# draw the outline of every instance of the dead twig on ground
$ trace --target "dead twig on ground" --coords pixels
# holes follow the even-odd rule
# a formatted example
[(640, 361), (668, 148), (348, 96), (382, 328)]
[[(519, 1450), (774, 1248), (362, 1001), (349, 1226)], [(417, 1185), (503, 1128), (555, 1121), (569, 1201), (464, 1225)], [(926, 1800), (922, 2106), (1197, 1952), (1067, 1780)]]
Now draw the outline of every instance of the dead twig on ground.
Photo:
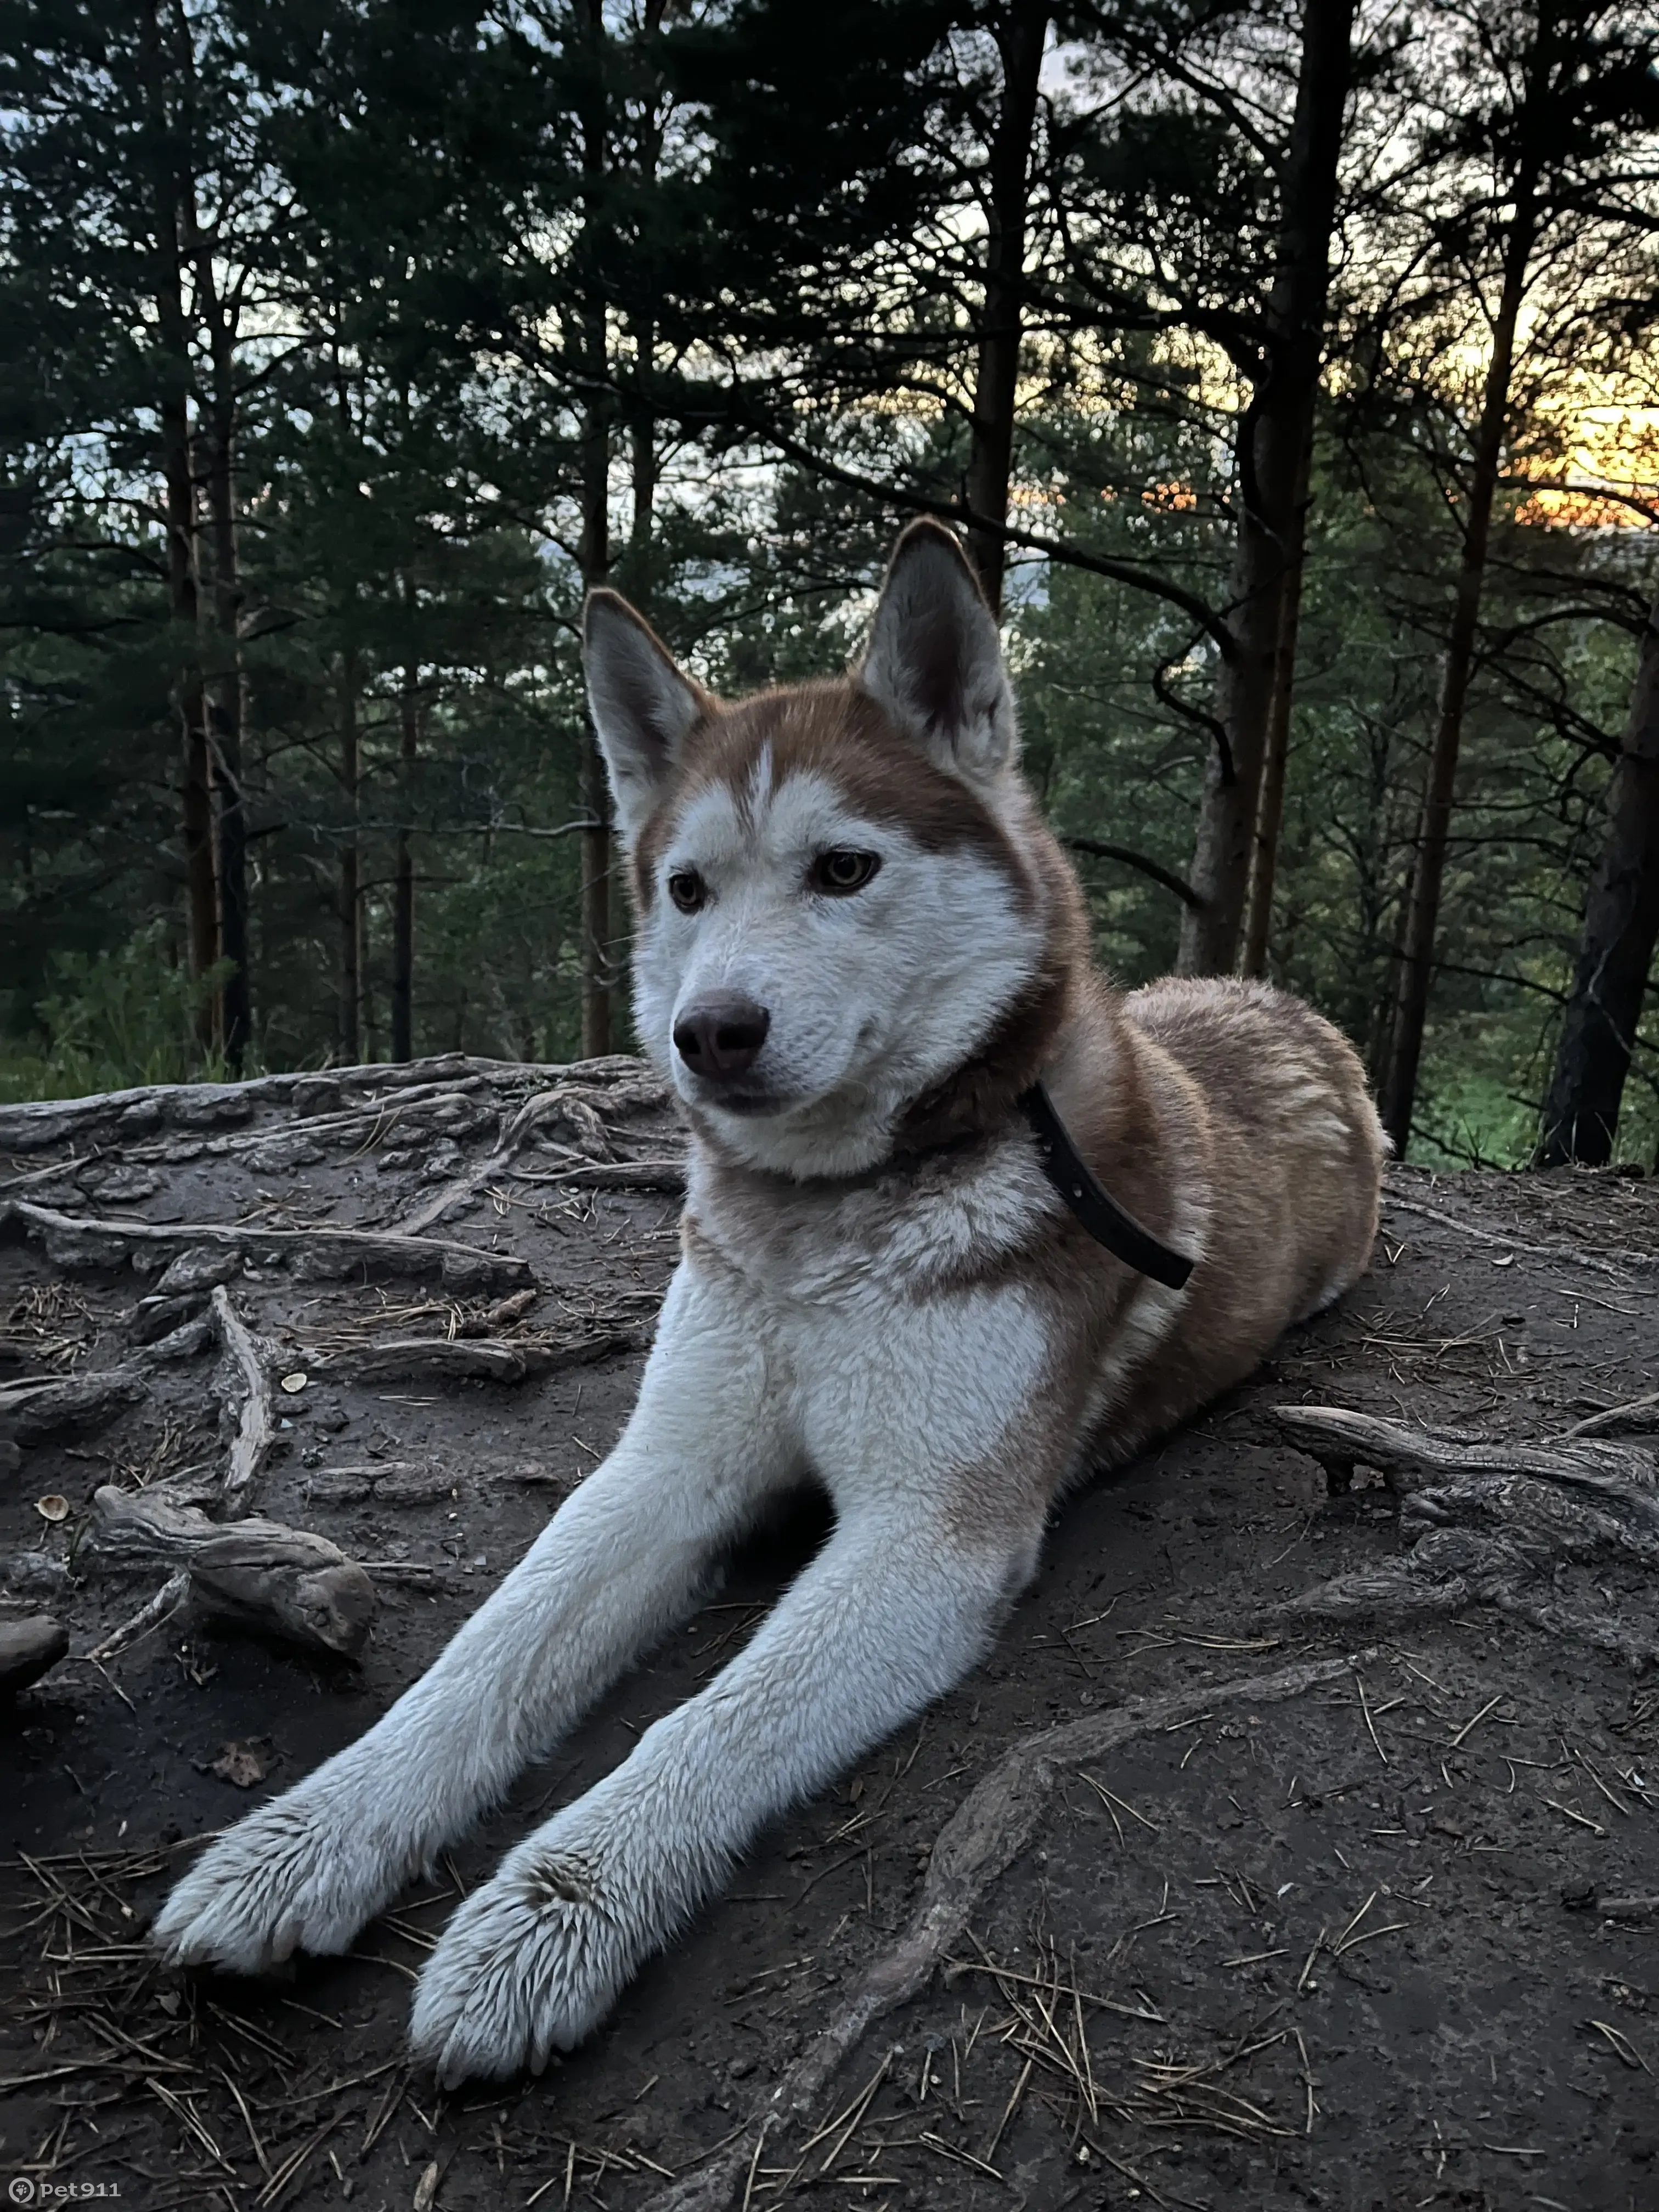
[(275, 1419), (265, 1364), (254, 1338), (239, 1316), (224, 1285), (215, 1285), (211, 1299), (212, 1311), (227, 1352), (234, 1360), (243, 1387), (243, 1397), (222, 1492), (220, 1518), (238, 1521), (249, 1512), (275, 1435)]
[(469, 1337), (408, 1337), (372, 1342), (361, 1350), (330, 1356), (330, 1367), (337, 1360), (358, 1381), (484, 1379), (509, 1384), (562, 1367), (584, 1364), (642, 1348), (650, 1341), (657, 1302), (653, 1296), (642, 1300), (634, 1316), (600, 1319), (562, 1331), (547, 1330), (515, 1340)]

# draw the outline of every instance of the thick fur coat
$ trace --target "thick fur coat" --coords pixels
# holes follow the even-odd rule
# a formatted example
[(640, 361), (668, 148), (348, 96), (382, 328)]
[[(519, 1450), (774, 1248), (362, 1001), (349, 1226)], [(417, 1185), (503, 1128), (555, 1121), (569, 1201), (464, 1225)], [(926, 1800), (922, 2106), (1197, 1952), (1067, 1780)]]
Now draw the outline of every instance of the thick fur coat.
[[(1385, 1142), (1349, 1045), (1309, 1008), (1257, 983), (1173, 980), (1124, 997), (1092, 969), (1079, 885), (1018, 776), (1015, 712), (994, 624), (953, 538), (924, 523), (900, 539), (861, 666), (846, 679), (721, 704), (686, 678), (624, 601), (596, 592), (586, 618), (590, 701), (609, 767), (636, 911), (635, 1006), (641, 1040), (678, 1087), (692, 1133), (683, 1251), (632, 1419), (617, 1447), (437, 1662), (366, 1737), (213, 1844), (170, 1896), (155, 1938), (174, 1958), (252, 1972), (299, 1948), (337, 1952), (703, 1593), (721, 1555), (784, 1488), (813, 1479), (833, 1501), (835, 1532), (741, 1653), (702, 1693), (651, 1728), (623, 1765), (520, 1844), (451, 1920), (418, 1984), (410, 2037), (447, 2082), (538, 2065), (591, 2030), (636, 1967), (714, 1891), (766, 1820), (823, 1785), (972, 1669), (1033, 1570), (1054, 1501), (1084, 1470), (1123, 1458), (1251, 1370), (1286, 1325), (1329, 1304), (1364, 1272), (1374, 1237)], [(1096, 1176), (1148, 1230), (1197, 1263), (1179, 1291), (1152, 1283), (1089, 1237), (1048, 1178), (1018, 1100), (1040, 1079)]]

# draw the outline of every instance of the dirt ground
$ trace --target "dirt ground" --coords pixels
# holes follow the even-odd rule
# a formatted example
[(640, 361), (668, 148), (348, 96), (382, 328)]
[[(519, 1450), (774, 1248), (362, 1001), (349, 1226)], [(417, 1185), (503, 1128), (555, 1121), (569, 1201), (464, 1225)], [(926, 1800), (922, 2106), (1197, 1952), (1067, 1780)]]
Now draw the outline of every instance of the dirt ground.
[[(8, 1841), (0, 2166), (17, 2203), (104, 2197), (132, 2207), (392, 2208), (881, 2207), (1475, 2208), (1634, 2212), (1659, 2206), (1659, 1685), (1615, 1647), (1659, 1643), (1653, 1579), (1630, 1553), (1564, 1558), (1543, 1583), (1573, 1633), (1469, 1594), (1435, 1609), (1324, 1621), (1286, 1602), (1402, 1554), (1402, 1497), (1361, 1464), (1345, 1491), (1288, 1439), (1275, 1409), (1316, 1403), (1504, 1440), (1547, 1439), (1659, 1388), (1659, 1188), (1613, 1175), (1394, 1176), (1371, 1274), (1241, 1389), (1140, 1464), (1073, 1499), (991, 1662), (917, 1728), (764, 1836), (723, 1899), (641, 1977), (592, 2041), (540, 2080), (442, 2097), (400, 2051), (412, 1978), (452, 1905), (526, 1828), (624, 1758), (640, 1730), (720, 1668), (826, 1529), (813, 1499), (732, 1562), (725, 1586), (423, 1887), (366, 1931), (354, 1953), (261, 1984), (175, 1976), (150, 1962), (143, 1929), (196, 1844), (355, 1737), (413, 1680), (619, 1433), (676, 1245), (672, 1124), (630, 1063), (567, 1073), (455, 1060), (85, 1109), (0, 1109), (0, 1383), (106, 1373), (207, 1306), (206, 1288), (170, 1292), (161, 1271), (193, 1243), (78, 1234), (52, 1221), (244, 1225), (223, 1288), (261, 1345), (279, 1426), (256, 1510), (331, 1540), (370, 1571), (380, 1610), (360, 1662), (326, 1661), (177, 1612), (100, 1663), (82, 1657), (148, 1601), (173, 1564), (101, 1557), (91, 1498), (100, 1485), (179, 1498), (219, 1480), (240, 1401), (217, 1337), (144, 1368), (126, 1395), (0, 1449), (1, 1624), (45, 1610), (69, 1626), (72, 1653), (1, 1712)], [(1042, 1806), (916, 1993), (895, 2007), (869, 1995), (926, 1917), (934, 1840), (972, 1818), (1035, 1732), (1128, 1716), (1099, 1757), (1043, 1756)], [(372, 1249), (318, 1275), (315, 1231), (409, 1225), (452, 1194), (425, 1232), (476, 1255)], [(802, 2057), (838, 2016), (846, 2054), (801, 2103)], [(1659, 1407), (1607, 1427), (1637, 1444), (1659, 1432)]]

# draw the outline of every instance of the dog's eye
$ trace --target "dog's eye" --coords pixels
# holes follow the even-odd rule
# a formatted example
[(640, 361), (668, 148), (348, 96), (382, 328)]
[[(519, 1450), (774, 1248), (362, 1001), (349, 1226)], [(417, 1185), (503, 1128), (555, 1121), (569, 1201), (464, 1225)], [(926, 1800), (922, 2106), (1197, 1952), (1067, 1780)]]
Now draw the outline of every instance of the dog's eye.
[(704, 880), (695, 870), (678, 870), (668, 878), (668, 890), (671, 899), (678, 910), (687, 915), (697, 913), (707, 903), (708, 891)]
[(848, 896), (859, 890), (869, 883), (879, 868), (880, 860), (878, 854), (836, 848), (819, 854), (813, 863), (809, 878), (813, 890), (833, 896)]

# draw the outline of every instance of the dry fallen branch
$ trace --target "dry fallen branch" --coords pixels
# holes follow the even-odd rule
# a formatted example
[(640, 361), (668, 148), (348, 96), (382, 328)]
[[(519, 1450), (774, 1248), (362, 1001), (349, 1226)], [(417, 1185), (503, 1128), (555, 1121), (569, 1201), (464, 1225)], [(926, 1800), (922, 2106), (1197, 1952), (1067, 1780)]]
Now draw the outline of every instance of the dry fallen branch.
[(561, 1367), (586, 1364), (642, 1347), (650, 1341), (653, 1318), (596, 1320), (592, 1326), (566, 1333), (546, 1333), (517, 1340), (465, 1337), (417, 1337), (388, 1340), (328, 1358), (327, 1366), (341, 1365), (360, 1382), (482, 1378), (510, 1383)]
[(359, 1381), (481, 1378), (506, 1382), (521, 1382), (532, 1368), (526, 1347), (501, 1340), (474, 1338), (416, 1337), (384, 1340), (342, 1362)]
[(622, 1190), (641, 1189), (681, 1194), (686, 1188), (686, 1169), (684, 1156), (665, 1155), (660, 1157), (578, 1165), (544, 1173), (521, 1168), (513, 1170), (517, 1180), (565, 1188)]
[(52, 1262), (66, 1268), (118, 1267), (137, 1252), (179, 1250), (202, 1245), (293, 1255), (304, 1276), (325, 1279), (342, 1276), (362, 1266), (379, 1266), (404, 1275), (436, 1275), (451, 1286), (528, 1283), (531, 1273), (527, 1262), (511, 1254), (399, 1232), (364, 1231), (320, 1224), (301, 1229), (271, 1228), (252, 1224), (155, 1224), (68, 1215), (15, 1199), (0, 1206), (0, 1231), (13, 1222), (40, 1240)]
[[(398, 1507), (423, 1505), (459, 1495), (459, 1478), (453, 1468), (422, 1467), (408, 1462), (376, 1462), (338, 1467), (308, 1475), (304, 1485), (307, 1499), (338, 1506), (374, 1500), (376, 1504)], [(470, 1479), (475, 1485), (479, 1479), (476, 1469), (469, 1469)]]
[(198, 1510), (104, 1486), (94, 1494), (95, 1547), (110, 1559), (176, 1559), (181, 1560), (189, 1593), (202, 1609), (313, 1650), (339, 1656), (354, 1656), (366, 1639), (377, 1606), (373, 1583), (364, 1571), (325, 1538), (266, 1520), (246, 1517), (228, 1529)]
[(876, 2023), (921, 1990), (947, 1957), (983, 1893), (1028, 1844), (1059, 1780), (1083, 1762), (1107, 1757), (1138, 1738), (1170, 1728), (1224, 1704), (1280, 1702), (1338, 1679), (1374, 1654), (1302, 1664), (1133, 1703), (1114, 1712), (1091, 1714), (1018, 1743), (975, 1787), (943, 1829), (934, 1846), (920, 1904), (905, 1933), (872, 1963), (859, 1986), (790, 2067), (768, 2102), (734, 2142), (699, 2172), (648, 2199), (645, 2212), (720, 2212), (753, 2171), (766, 2138), (781, 2126), (803, 2121), (839, 2068)]
[(274, 1413), (264, 1365), (252, 1335), (239, 1316), (225, 1287), (220, 1284), (212, 1291), (212, 1310), (226, 1349), (234, 1362), (243, 1386), (243, 1398), (222, 1493), (221, 1517), (230, 1522), (242, 1518), (251, 1509), (255, 1490), (276, 1434)]
[(82, 1656), (90, 1663), (100, 1664), (127, 1648), (177, 1611), (190, 1592), (190, 1576), (183, 1569), (174, 1571), (139, 1611), (126, 1620)]

